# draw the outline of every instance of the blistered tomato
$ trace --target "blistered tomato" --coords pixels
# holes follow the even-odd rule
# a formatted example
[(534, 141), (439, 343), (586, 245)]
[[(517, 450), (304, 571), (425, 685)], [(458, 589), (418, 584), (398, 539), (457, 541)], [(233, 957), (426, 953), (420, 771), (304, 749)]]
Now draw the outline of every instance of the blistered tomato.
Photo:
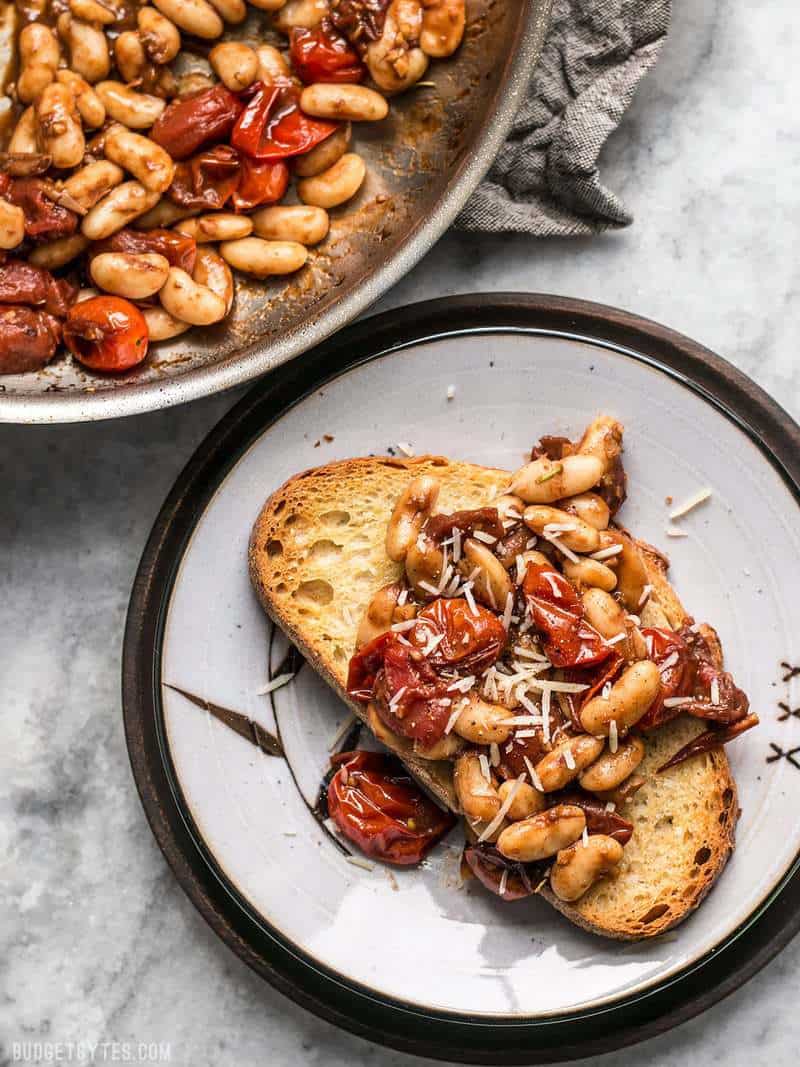
[(456, 823), (455, 816), (443, 811), (421, 791), (395, 757), (375, 752), (353, 751), (337, 755), (332, 762), (339, 767), (329, 783), (327, 796), (329, 814), (344, 835), (368, 855), (387, 862), (405, 866), (419, 863), (424, 856)]
[(131, 302), (116, 296), (99, 296), (74, 304), (68, 314), (63, 330), (64, 342), (76, 359), (91, 369), (109, 372), (120, 372), (128, 370), (142, 362), (147, 354), (148, 344), (148, 331), (143, 315)]

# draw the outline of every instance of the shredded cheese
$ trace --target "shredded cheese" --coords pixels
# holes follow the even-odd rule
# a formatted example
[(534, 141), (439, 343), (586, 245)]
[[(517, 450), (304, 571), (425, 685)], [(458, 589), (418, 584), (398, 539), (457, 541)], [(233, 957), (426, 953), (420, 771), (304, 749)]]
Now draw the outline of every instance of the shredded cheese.
[(679, 529), (675, 527), (666, 527), (665, 532), (667, 537), (678, 538), (685, 538), (689, 536), (687, 532)]
[(612, 557), (622, 552), (625, 547), (621, 544), (615, 544), (599, 550), (590, 554), (590, 558), (598, 561), (602, 561)]
[(713, 705), (718, 705), (720, 702), (720, 692), (718, 679), (714, 677), (711, 683), (710, 690), (710, 700)]
[(478, 757), (482, 775), (488, 783), (491, 781), (491, 775), (489, 763), (487, 756), (483, 753), (480, 753)]
[(506, 631), (509, 630), (511, 623), (511, 617), (513, 613), (513, 592), (507, 594), (505, 606), (502, 618), (502, 623)]
[(472, 534), (473, 538), (488, 545), (494, 545), (497, 541), (496, 537), (483, 531), (476, 530)]
[(257, 695), (266, 695), (286, 685), (295, 677), (295, 673), (285, 673), (279, 675), (272, 679), (264, 686), (257, 690)]
[(523, 760), (530, 776), (532, 786), (539, 792), (543, 793), (544, 792), (542, 783), (531, 761), (527, 755), (523, 755)]
[(576, 769), (576, 765), (573, 753), (569, 747), (564, 748), (564, 761), (568, 769), (572, 771)]
[(352, 865), (367, 871), (374, 871), (374, 865), (368, 861), (359, 857), (350, 855), (345, 857), (346, 861)]
[(446, 393), (447, 400), (449, 401), (454, 399), (456, 392), (456, 386), (452, 384), (448, 385)]
[(453, 531), (453, 562), (456, 563), (460, 562), (462, 551), (462, 534), (460, 529), (454, 526)]
[(484, 828), (478, 839), (479, 843), (492, 836), (502, 823), (526, 777), (524, 771), (514, 782), (506, 797), (496, 815)]
[(643, 591), (638, 603), (637, 607), (639, 608), (643, 607), (651, 595), (653, 590), (653, 586), (649, 584), (646, 584), (643, 589)]
[(618, 731), (616, 719), (612, 719), (610, 723), (609, 732), (609, 749), (612, 754), (617, 752), (618, 747)]
[(502, 898), (505, 895), (509, 871), (508, 868), (505, 868), (502, 873), (499, 885), (499, 894)]
[(398, 442), (396, 448), (403, 454), (408, 457), (414, 457), (414, 451), (409, 442)]
[(709, 498), (712, 494), (712, 490), (709, 487), (698, 491), (669, 513), (670, 520), (674, 520), (681, 517)]

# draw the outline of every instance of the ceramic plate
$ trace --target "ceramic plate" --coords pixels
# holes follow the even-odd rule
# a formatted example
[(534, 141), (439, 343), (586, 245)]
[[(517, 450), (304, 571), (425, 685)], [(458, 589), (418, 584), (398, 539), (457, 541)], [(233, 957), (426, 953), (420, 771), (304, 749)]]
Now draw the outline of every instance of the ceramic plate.
[[(703, 1008), (758, 967), (794, 930), (800, 823), (800, 604), (789, 581), (800, 553), (798, 482), (800, 432), (784, 412), (723, 361), (678, 335), (620, 312), (554, 298), (516, 297), (438, 301), (367, 320), (257, 387), (213, 432), (179, 480), (154, 529), (134, 590), (125, 649), (125, 712), (134, 771), (153, 829), (182, 883), (218, 932), (250, 963), (301, 1002), (367, 1036), (416, 1051), (462, 1059), (554, 1059), (625, 1043)], [(692, 614), (717, 626), (733, 673), (763, 720), (760, 728), (729, 748), (742, 808), (736, 852), (708, 901), (675, 932), (649, 942), (624, 946), (582, 933), (537, 898), (507, 905), (459, 877), (460, 837), (456, 830), (419, 870), (399, 871), (359, 863), (323, 820), (317, 802), (330, 751), (347, 743), (347, 711), (266, 620), (250, 590), (245, 561), (249, 530), (265, 498), (292, 474), (325, 461), (404, 447), (514, 469), (542, 432), (574, 436), (601, 410), (625, 423), (629, 496), (622, 518), (636, 534), (670, 552), (672, 580)], [(668, 495), (677, 502), (708, 486), (712, 497), (677, 523), (686, 537), (668, 538)], [(334, 569), (339, 511), (310, 549)], [(259, 693), (270, 679), (289, 672), (293, 681), (266, 695)], [(703, 967), (703, 999), (686, 989)]]

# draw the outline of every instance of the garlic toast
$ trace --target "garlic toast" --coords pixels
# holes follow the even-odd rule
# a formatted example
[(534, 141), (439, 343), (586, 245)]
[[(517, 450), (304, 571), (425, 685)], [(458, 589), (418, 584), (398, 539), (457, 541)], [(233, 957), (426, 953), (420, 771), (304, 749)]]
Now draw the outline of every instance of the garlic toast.
[[(444, 566), (434, 567), (426, 581), (419, 569), (425, 564), (425, 535), (415, 527), (414, 562), (387, 556), (387, 529), (409, 484), (435, 478), (437, 496), (429, 518), (490, 511), (498, 501), (507, 501), (509, 489), (561, 504), (582, 494), (560, 492), (558, 463), (543, 453), (534, 460), (547, 473), (555, 462), (557, 473), (526, 486), (530, 472), (513, 476), (504, 471), (434, 456), (404, 459), (374, 456), (336, 462), (293, 477), (266, 502), (253, 528), (248, 555), (251, 580), (265, 610), (364, 723), (367, 722), (382, 742), (402, 759), (409, 770), (441, 802), (454, 811), (465, 811), (463, 790), (460, 796), (454, 770), (476, 760), (496, 786), (501, 776), (499, 808), (491, 795), (485, 819), (469, 816), (468, 835), (473, 839), (473, 858), (478, 857), (477, 876), (494, 891), (512, 898), (529, 893), (518, 891), (520, 873), (530, 891), (537, 891), (573, 922), (598, 934), (628, 940), (654, 936), (676, 925), (698, 905), (719, 876), (733, 848), (738, 813), (736, 789), (721, 742), (730, 738), (719, 733), (719, 741), (703, 722), (704, 704), (694, 691), (691, 696), (672, 696), (673, 710), (651, 715), (656, 703), (663, 704), (662, 693), (645, 715), (653, 721), (645, 731), (633, 723), (627, 738), (627, 728), (596, 726), (606, 760), (635, 743), (645, 751), (625, 785), (636, 782), (637, 789), (598, 790), (592, 796), (603, 800), (606, 816), (585, 804), (581, 840), (564, 841), (561, 848), (543, 859), (538, 853), (511, 848), (512, 835), (560, 810), (559, 804), (546, 806), (563, 795), (568, 808), (583, 802), (572, 793), (584, 771), (567, 750), (577, 739), (581, 710), (574, 702), (592, 696), (584, 702), (601, 708), (613, 701), (611, 690), (635, 661), (649, 663), (655, 633), (668, 652), (660, 657), (665, 678), (675, 672), (670, 632), (675, 646), (702, 648), (697, 655), (717, 701), (733, 693), (743, 696), (722, 671), (721, 650), (713, 630), (694, 626), (666, 577), (666, 561), (651, 547), (633, 540), (622, 527), (611, 525), (605, 537), (610, 541), (597, 552), (571, 551), (562, 540), (578, 545), (585, 534), (587, 549), (601, 542), (584, 531), (575, 513), (570, 523), (546, 522), (548, 503), (531, 503), (524, 510), (531, 527), (517, 520), (505, 518), (505, 529), (524, 527), (526, 545), (506, 571), (520, 579), (524, 563), (548, 579), (548, 567), (572, 566), (571, 573), (622, 586), (621, 545), (640, 570), (639, 585), (647, 592), (637, 613), (629, 606), (624, 637), (602, 637), (600, 642), (615, 651), (607, 653), (606, 665), (613, 658), (618, 673), (595, 694), (588, 683), (564, 681), (570, 669), (553, 670), (561, 681), (538, 683), (531, 671), (531, 685), (552, 686), (542, 704), (552, 700), (553, 732), (536, 756), (549, 755), (567, 781), (553, 790), (533, 788), (539, 759), (505, 767), (505, 749), (523, 743), (516, 734), (540, 732), (526, 728), (543, 717), (539, 706), (493, 690), (487, 703), (485, 686), (503, 683), (503, 674), (490, 666), (483, 674), (483, 695), (460, 716), (457, 700), (466, 701), (463, 669), (440, 698), (449, 713), (437, 712), (439, 722), (447, 717), (450, 729), (435, 744), (423, 744), (391, 727), (407, 727), (394, 717), (396, 692), (377, 715), (374, 693), (369, 701), (354, 695), (351, 660), (359, 640), (375, 642), (375, 626), (369, 626), (377, 591), (411, 587), (411, 600), (417, 600), (414, 614), (395, 607), (393, 633), (414, 637), (414, 620), (448, 599), (463, 602), (492, 596), (481, 572), (469, 588), (468, 576), (490, 548), (492, 536), (484, 530), (465, 527), (464, 535), (441, 538), (447, 522), (433, 522), (424, 528), (438, 531), (439, 540), (427, 553)], [(504, 709), (517, 733), (505, 742), (488, 741), (502, 733), (481, 735), (465, 718), (474, 708)], [(520, 637), (519, 606), (526, 581), (514, 584), (513, 598), (505, 605), (496, 601), (490, 608), (516, 634), (516, 640), (529, 644), (531, 635), (542, 634), (532, 622)], [(579, 851), (586, 842), (605, 848), (599, 876), (576, 896), (582, 885), (577, 869), (590, 854)], [(746, 700), (731, 711), (731, 738), (756, 719), (747, 713)], [(516, 823), (509, 809), (519, 803), (524, 783), (535, 806)], [(609, 462), (606, 484), (618, 497), (625, 474)], [(587, 605), (603, 599), (578, 577), (573, 582)], [(699, 752), (661, 772), (662, 767), (694, 741)], [(457, 540), (460, 553), (470, 540), (473, 559), (462, 558), (460, 579), (453, 563)], [(486, 862), (505, 864), (505, 875), (495, 879)], [(549, 445), (565, 454), (580, 454), (580, 445)], [(626, 659), (620, 650), (650, 642)], [(498, 853), (505, 833), (510, 857)], [(514, 645), (517, 666), (528, 662)], [(542, 652), (534, 642), (526, 653), (529, 657)], [(510, 807), (506, 802), (510, 792), (517, 791)]]

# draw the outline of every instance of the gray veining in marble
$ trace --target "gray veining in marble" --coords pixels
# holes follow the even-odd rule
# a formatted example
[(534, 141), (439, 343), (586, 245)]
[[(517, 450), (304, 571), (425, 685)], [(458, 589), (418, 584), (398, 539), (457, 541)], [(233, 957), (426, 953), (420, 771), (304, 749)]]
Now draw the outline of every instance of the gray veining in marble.
[[(198, 442), (236, 398), (231, 396), (113, 424), (42, 428), (0, 427), (0, 546), (0, 670), (3, 697), (0, 740), (0, 1066), (14, 1061), (14, 1041), (170, 1042), (171, 1062), (196, 1067), (248, 1064), (411, 1065), (414, 1059), (371, 1046), (316, 1019), (272, 991), (218, 942), (174, 883), (145, 823), (129, 771), (119, 708), (119, 658), (125, 608), (139, 553), (166, 491)], [(660, 61), (604, 155), (605, 179), (637, 213), (637, 224), (627, 232), (592, 240), (535, 242), (450, 234), (381, 304), (385, 308), (441, 294), (496, 289), (548, 291), (615, 304), (668, 323), (719, 351), (765, 386), (794, 416), (800, 416), (800, 366), (794, 333), (800, 296), (796, 239), (800, 23), (789, 0), (760, 5), (725, 2), (675, 5), (673, 33)], [(601, 1065), (751, 1064), (795, 1065), (800, 1045), (800, 943), (793, 943), (758, 978), (701, 1018), (635, 1049), (596, 1060)]]

